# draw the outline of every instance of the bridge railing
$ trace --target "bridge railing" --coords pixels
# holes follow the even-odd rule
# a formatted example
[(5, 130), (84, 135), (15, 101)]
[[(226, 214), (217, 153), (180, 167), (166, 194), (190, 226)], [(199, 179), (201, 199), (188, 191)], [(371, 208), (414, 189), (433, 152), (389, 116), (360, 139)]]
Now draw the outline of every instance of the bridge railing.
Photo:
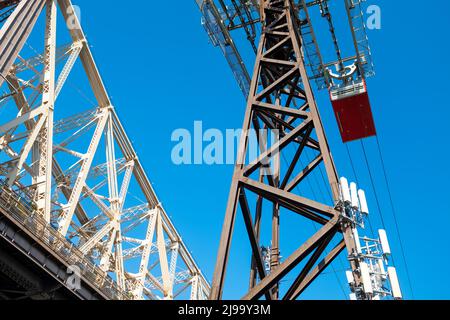
[(40, 244), (45, 246), (69, 266), (75, 266), (79, 268), (82, 279), (92, 286), (96, 288), (111, 300), (127, 300), (132, 298), (119, 289), (115, 281), (105, 272), (85, 257), (84, 254), (69, 241), (61, 235), (41, 217), (35, 214), (32, 202), (27, 199), (27, 195), (15, 192), (11, 190), (0, 180), (0, 207), (2, 211), (39, 240)]

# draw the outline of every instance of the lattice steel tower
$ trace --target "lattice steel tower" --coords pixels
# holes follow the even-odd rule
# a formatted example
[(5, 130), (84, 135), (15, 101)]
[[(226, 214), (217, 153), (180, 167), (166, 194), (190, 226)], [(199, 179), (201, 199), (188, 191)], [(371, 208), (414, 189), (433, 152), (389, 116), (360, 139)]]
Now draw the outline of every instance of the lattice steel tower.
[[(382, 289), (374, 293), (373, 286), (376, 281), (372, 281), (357, 233), (357, 227), (362, 223), (363, 215), (368, 213), (364, 192), (360, 190), (358, 197), (355, 183), (349, 187), (346, 179), (339, 179), (330, 151), (308, 75), (305, 54), (312, 52), (305, 47), (304, 37), (312, 33), (308, 16), (301, 20), (298, 9), (303, 5), (306, 13), (306, 5), (303, 0), (298, 7), (292, 0), (263, 0), (259, 5), (262, 28), (254, 70), (249, 90), (242, 136), (230, 191), (212, 287), (210, 299), (221, 299), (223, 291), (237, 212), (240, 209), (251, 246), (252, 258), (250, 273), (250, 289), (243, 299), (257, 299), (263, 296), (267, 299), (295, 299), (346, 249), (352, 270), (348, 277), (357, 299), (376, 299), (382, 295)], [(300, 215), (316, 224), (316, 232), (304, 242), (299, 236), (296, 250), (282, 260), (280, 256), (281, 221), (284, 215)], [(330, 202), (325, 202), (318, 197), (304, 191), (306, 182), (315, 172), (323, 175), (326, 179), (331, 197)], [(264, 228), (271, 224), (270, 239), (270, 250), (261, 250), (261, 240)], [(253, 131), (257, 137), (258, 154), (255, 160), (251, 158), (250, 142)], [(289, 282), (285, 275), (295, 269), (295, 280)], [(282, 293), (280, 286), (281, 281), (290, 283)], [(203, 6), (205, 16), (205, 9), (212, 5), (212, 1), (207, 1)], [(318, 64), (319, 72), (324, 72), (323, 66)], [(270, 268), (266, 267), (266, 259), (270, 259)], [(213, 9), (207, 12), (213, 14)]]

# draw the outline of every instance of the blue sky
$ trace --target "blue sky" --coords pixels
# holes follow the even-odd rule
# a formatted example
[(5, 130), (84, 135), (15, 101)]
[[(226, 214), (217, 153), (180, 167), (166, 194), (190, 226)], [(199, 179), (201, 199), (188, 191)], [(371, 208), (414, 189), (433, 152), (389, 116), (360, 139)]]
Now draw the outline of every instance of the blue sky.
[[(192, 129), (195, 120), (202, 120), (205, 128), (241, 128), (245, 102), (220, 51), (210, 45), (200, 22), (200, 15), (194, 0), (175, 1), (169, 4), (165, 1), (141, 1), (125, 8), (100, 1), (76, 0), (75, 4), (81, 7), (83, 25), (98, 65), (118, 113), (160, 198), (196, 259), (208, 277), (212, 278), (221, 228), (232, 174), (233, 166), (175, 166), (171, 160), (171, 133), (178, 128)], [(384, 156), (410, 272), (415, 299), (449, 299), (450, 275), (443, 271), (450, 262), (450, 242), (447, 229), (450, 224), (450, 211), (448, 183), (450, 176), (448, 161), (450, 155), (447, 130), (450, 117), (448, 98), (448, 77), (450, 70), (447, 60), (449, 47), (446, 40), (450, 24), (446, 14), (450, 8), (448, 1), (428, 1), (412, 0), (405, 3), (383, 0), (368, 0), (369, 3), (378, 3), (382, 10), (382, 29), (369, 32), (377, 75), (368, 82), (373, 111)], [(411, 298), (388, 198), (374, 140), (370, 139), (365, 142), (383, 214), (391, 240), (396, 264), (406, 298)], [(353, 177), (325, 91), (316, 95), (340, 175)], [(349, 147), (354, 159), (360, 183), (368, 190), (374, 227), (380, 227), (380, 220), (359, 143), (352, 143)], [(304, 298), (320, 298), (341, 299), (345, 297), (333, 274), (329, 273), (319, 278), (306, 294)], [(245, 290), (248, 282), (246, 275), (237, 268), (230, 267), (232, 272), (225, 296), (238, 298)], [(234, 244), (245, 247), (247, 239), (242, 234), (235, 237)], [(335, 268), (346, 291), (345, 277), (338, 262)], [(247, 255), (233, 254), (231, 262), (237, 264), (243, 259), (248, 260)]]

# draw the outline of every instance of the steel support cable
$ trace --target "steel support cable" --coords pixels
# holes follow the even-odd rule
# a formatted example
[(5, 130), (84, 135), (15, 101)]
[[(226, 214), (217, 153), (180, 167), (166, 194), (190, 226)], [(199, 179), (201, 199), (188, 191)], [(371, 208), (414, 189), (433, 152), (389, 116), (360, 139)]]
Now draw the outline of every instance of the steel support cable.
[(377, 208), (382, 225), (383, 229), (386, 229), (386, 226), (379, 200), (378, 194), (376, 190), (375, 184), (370, 166), (367, 155), (363, 140), (360, 141), (365, 160), (366, 166), (367, 167), (370, 179), (376, 202)]
[[(386, 231), (386, 228), (383, 217), (382, 213), (378, 199), (378, 196), (376, 191), (373, 177), (370, 168), (366, 152), (363, 141), (361, 139), (361, 144), (365, 158), (370, 177), (375, 196), (383, 227)], [(411, 292), (412, 297), (414, 297), (413, 293), (412, 288), (409, 271), (406, 261), (404, 252), (401, 239), (400, 239), (400, 235), (398, 232), (397, 234), (400, 240), (401, 249), (402, 254), (404, 261), (405, 266), (405, 270), (407, 274), (408, 282)], [(396, 266), (395, 260), (393, 254), (391, 254), (392, 263), (395, 268)], [(398, 226), (398, 224), (395, 225)]]
[(339, 64), (339, 67), (342, 71), (344, 68), (343, 61), (342, 57), (341, 52), (337, 38), (334, 25), (332, 16), (329, 10), (328, 4), (327, 0), (325, 1), (321, 0), (319, 4), (320, 5), (322, 17), (326, 18), (327, 21), (329, 26), (329, 30), (332, 38), (335, 49)]
[[(320, 175), (322, 179), (323, 185), (328, 195), (329, 200), (334, 206), (334, 201), (329, 188), (328, 187), (329, 185), (325, 178), (325, 173), (324, 175), (323, 169), (321, 165), (318, 166), (318, 167)], [(339, 263), (344, 270), (345, 268), (345, 267), (341, 257), (343, 256), (341, 255), (339, 255), (338, 259)], [(311, 159), (307, 152), (305, 152), (308, 162), (312, 162), (309, 160)], [(326, 202), (326, 198), (327, 197), (323, 196), (324, 201)], [(317, 182), (317, 178), (315, 177), (317, 185), (318, 184), (320, 184)], [(317, 175), (319, 174), (317, 173), (316, 173)], [(333, 268), (334, 270), (334, 265)]]
[(397, 214), (393, 200), (392, 192), (391, 192), (389, 180), (388, 180), (386, 168), (378, 136), (377, 135), (376, 140), (378, 151), (381, 162), (384, 177), (388, 193), (393, 216), (397, 235), (402, 253), (402, 257), (408, 281), (409, 288), (411, 293), (412, 299), (414, 299), (414, 293), (408, 265), (404, 248), (403, 242), (401, 236), (399, 225), (397, 217)]
[[(322, 177), (323, 186), (325, 190), (325, 192), (321, 192), (323, 195), (323, 193), (327, 193), (330, 203), (334, 205), (333, 197), (332, 196), (329, 188), (328, 187), (329, 185), (325, 179), (323, 173), (321, 164), (320, 166), (319, 164), (318, 168)], [(310, 156), (308, 153), (309, 150), (306, 150), (305, 152), (306, 160), (310, 163), (312, 162), (311, 159), (315, 158)], [(316, 183), (320, 190), (321, 189), (322, 189), (319, 182), (318, 183), (319, 179), (317, 177), (318, 173), (314, 174), (316, 175), (313, 175), (314, 178)], [(327, 201), (326, 196), (322, 196), (322, 198), (324, 201), (325, 202)]]
[[(348, 146), (348, 144), (345, 144), (347, 152), (348, 157), (350, 161), (351, 166), (357, 185), (360, 186), (359, 180), (356, 171), (353, 160), (351, 156), (350, 150)], [(375, 238), (375, 234), (372, 223), (370, 213), (367, 217), (367, 219), (369, 226), (372, 238)]]

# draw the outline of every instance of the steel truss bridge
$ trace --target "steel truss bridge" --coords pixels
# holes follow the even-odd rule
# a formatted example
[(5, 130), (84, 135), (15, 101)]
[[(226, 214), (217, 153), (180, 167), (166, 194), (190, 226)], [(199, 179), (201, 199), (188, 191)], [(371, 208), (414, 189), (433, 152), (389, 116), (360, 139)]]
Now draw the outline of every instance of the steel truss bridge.
[[(0, 0), (0, 299), (91, 299), (119, 300), (222, 299), (237, 212), (240, 208), (251, 249), (248, 291), (243, 299), (297, 299), (342, 252), (346, 252), (349, 268), (347, 276), (354, 299), (402, 298), (395, 269), (388, 266), (390, 251), (384, 230), (378, 240), (360, 236), (368, 210), (364, 192), (338, 175), (321, 120), (311, 83), (315, 83), (318, 89), (329, 89), (334, 100), (367, 92), (364, 79), (374, 74), (360, 0), (343, 0), (347, 12), (355, 55), (346, 58), (341, 55), (327, 0), (196, 0), (203, 17), (203, 24), (213, 44), (221, 49), (247, 101), (243, 132), (262, 129), (276, 131), (278, 136), (274, 143), (266, 135), (258, 138), (259, 154), (255, 162), (249, 163), (248, 137), (242, 137), (228, 202), (212, 285), (207, 282), (157, 196), (121, 123), (95, 63), (75, 9), (70, 0)], [(316, 230), (302, 241), (296, 233), (292, 239), (296, 248), (287, 257), (282, 256), (280, 221), (291, 214), (313, 224)], [(320, 52), (309, 9), (319, 7), (322, 18), (327, 19), (337, 61), (325, 62)], [(239, 32), (246, 37), (256, 56), (254, 72), (251, 77), (233, 39)], [(320, 173), (330, 199), (324, 199), (305, 191), (312, 176)], [(270, 239), (270, 247), (263, 247), (263, 239)], [(296, 272), (294, 280), (289, 282), (287, 275)], [(69, 94), (68, 86), (80, 95)], [(274, 166), (265, 166), (270, 159)]]
[[(88, 43), (70, 0), (36, 0), (4, 1), (0, 2), (0, 113), (0, 299), (64, 299), (68, 298), (89, 299), (173, 299), (178, 298), (200, 300), (209, 296), (210, 287), (158, 198), (118, 117), (93, 58)], [(82, 75), (91, 94), (95, 106), (86, 108), (63, 93), (71, 80), (71, 71)], [(67, 42), (62, 45), (57, 42), (57, 32), (66, 35)], [(78, 285), (73, 284), (74, 275), (80, 278)], [(70, 115), (68, 109), (79, 113)]]

